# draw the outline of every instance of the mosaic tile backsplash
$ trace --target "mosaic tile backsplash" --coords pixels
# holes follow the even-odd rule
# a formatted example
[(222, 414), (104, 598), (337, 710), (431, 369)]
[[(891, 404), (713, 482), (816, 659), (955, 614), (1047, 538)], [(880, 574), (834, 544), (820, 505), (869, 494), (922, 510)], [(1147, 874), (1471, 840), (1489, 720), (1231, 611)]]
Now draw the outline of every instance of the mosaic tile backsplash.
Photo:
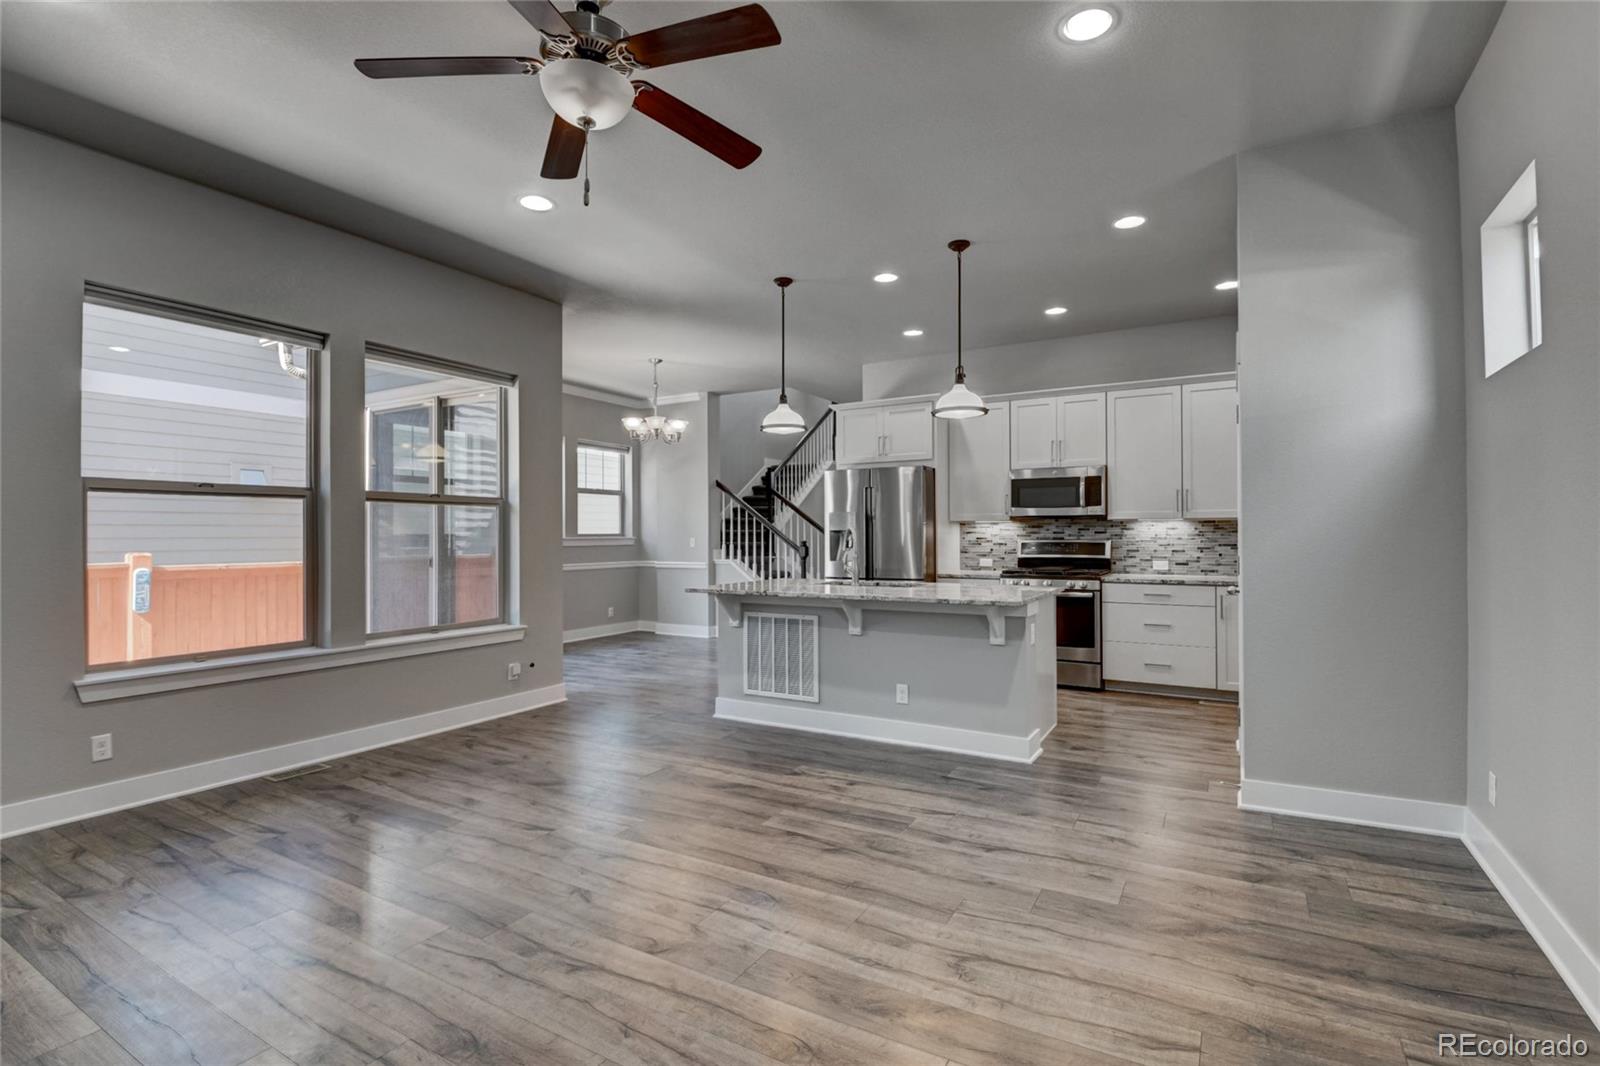
[(995, 569), (1015, 566), (1018, 539), (1111, 539), (1114, 572), (1151, 572), (1155, 558), (1168, 558), (1174, 573), (1231, 574), (1238, 573), (1238, 525), (1236, 520), (1110, 520), (1095, 518), (1054, 518), (1013, 521), (961, 523), (961, 569), (979, 571), (981, 557), (993, 556)]

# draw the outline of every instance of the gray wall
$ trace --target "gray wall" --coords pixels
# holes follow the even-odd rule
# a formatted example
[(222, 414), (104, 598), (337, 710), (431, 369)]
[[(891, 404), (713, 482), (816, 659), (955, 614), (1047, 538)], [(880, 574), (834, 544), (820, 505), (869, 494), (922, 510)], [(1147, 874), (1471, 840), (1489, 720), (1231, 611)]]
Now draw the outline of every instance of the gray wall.
[[(600, 569), (563, 569), (563, 628), (567, 631), (605, 625), (632, 622), (640, 620), (639, 570), (637, 566)], [(582, 440), (628, 447), (632, 444), (620, 421), (624, 415), (644, 410), (641, 405), (623, 406), (576, 395), (562, 394), (563, 465), (566, 490), (563, 499), (564, 515), (570, 515), (574, 490), (573, 456), (575, 443)], [(643, 558), (637, 538), (640, 531), (640, 449), (633, 447), (630, 475), (629, 507), (635, 543), (610, 545), (565, 545), (562, 552), (563, 563), (576, 565), (633, 562)], [(607, 616), (607, 608), (614, 609), (614, 615)]]
[(684, 588), (708, 581), (715, 546), (712, 539), (713, 516), (717, 503), (712, 483), (720, 474), (718, 398), (713, 393), (690, 402), (661, 406), (663, 415), (687, 419), (690, 428), (676, 445), (648, 444), (641, 448), (641, 557), (655, 562), (699, 564), (699, 568), (668, 567), (643, 570), (640, 595), (641, 617), (668, 625), (710, 626), (715, 623), (709, 596), (682, 592)]
[[(6, 357), (0, 371), (0, 478), (6, 490), (0, 525), (7, 560), (0, 578), (0, 695), (3, 705), (3, 801), (10, 802), (378, 723), (560, 682), (559, 462), (561, 319), (558, 305), (320, 226), (9, 124), (3, 126), (4, 289), (0, 336)], [(325, 595), (321, 628), (335, 646), (364, 640), (363, 349), (369, 339), (523, 375), (517, 437), (520, 472), (520, 609), (529, 633), (520, 644), (494, 646), (82, 706), (69, 683), (84, 671), (83, 520), (79, 476), (79, 361), (83, 286), (86, 279), (328, 333), (323, 414), (329, 440), (322, 461)], [(117, 736), (114, 760), (90, 764), (87, 737), (110, 730)], [(507, 661), (536, 662), (515, 685), (504, 681)]]
[(1466, 551), (1460, 248), (1454, 133), (1450, 111), (1441, 109), (1362, 129), (1247, 153), (1239, 159), (1239, 381), (1241, 406), (1244, 774), (1246, 778), (1451, 803), (1466, 799)]
[[(1459, 150), (1465, 335), (1468, 495), (1468, 609), (1470, 641), (1467, 798), (1469, 805), (1593, 952), (1600, 953), (1600, 643), (1600, 199), (1600, 133), (1594, 116), (1600, 111), (1600, 6), (1553, 4), (1508, 4), (1455, 110)], [(1516, 178), (1536, 158), (1541, 227), (1544, 344), (1488, 379), (1484, 380), (1478, 228)], [(1498, 774), (1497, 806), (1487, 804), (1487, 776)]]
[[(1205, 319), (968, 351), (964, 355), (969, 385), (983, 395), (1234, 371), (1236, 318), (1229, 314)], [(953, 352), (937, 355), (867, 363), (863, 368), (863, 400), (944, 392), (951, 387), (954, 362)]]
[[(778, 389), (718, 395), (720, 476), (734, 491), (742, 488), (762, 467), (767, 459), (782, 460), (798, 442), (799, 436), (778, 436), (762, 433), (760, 427), (761, 419), (778, 404)], [(788, 395), (790, 406), (804, 417), (809, 428), (831, 407), (828, 400), (790, 388)]]

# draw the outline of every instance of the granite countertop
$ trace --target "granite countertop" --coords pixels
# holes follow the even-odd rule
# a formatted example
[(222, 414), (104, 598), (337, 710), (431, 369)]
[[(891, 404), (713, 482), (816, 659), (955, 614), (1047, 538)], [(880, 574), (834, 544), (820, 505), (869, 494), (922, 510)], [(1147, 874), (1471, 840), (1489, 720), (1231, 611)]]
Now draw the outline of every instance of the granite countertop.
[(736, 582), (690, 587), (684, 591), (736, 597), (827, 600), (905, 604), (931, 604), (982, 607), (1019, 607), (1054, 596), (1054, 590), (1011, 586), (988, 580), (919, 582), (914, 583), (830, 582), (811, 579), (788, 579), (768, 581)]
[(1102, 583), (1130, 583), (1209, 586), (1230, 586), (1239, 584), (1239, 576), (1235, 574), (1213, 574), (1172, 572), (1160, 573), (1151, 572), (1147, 573), (1111, 573), (1101, 577)]

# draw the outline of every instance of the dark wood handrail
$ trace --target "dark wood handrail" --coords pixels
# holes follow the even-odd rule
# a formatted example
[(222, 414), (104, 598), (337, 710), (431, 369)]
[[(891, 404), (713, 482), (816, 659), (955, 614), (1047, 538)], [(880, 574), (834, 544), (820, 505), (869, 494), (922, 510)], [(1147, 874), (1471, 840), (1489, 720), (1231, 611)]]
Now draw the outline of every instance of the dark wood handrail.
[(770, 495), (786, 506), (819, 533), (824, 531), (822, 525), (777, 490), (768, 485), (767, 490)]
[(798, 543), (787, 536), (763, 515), (749, 504), (733, 490), (718, 479), (715, 483), (717, 488), (750, 514), (759, 524), (793, 549), (804, 559), (809, 553), (809, 546)]
[(792, 460), (811, 438), (815, 434), (826, 424), (831, 426), (834, 415), (834, 411), (831, 406), (801, 438), (790, 452), (778, 463), (777, 467), (786, 466)]

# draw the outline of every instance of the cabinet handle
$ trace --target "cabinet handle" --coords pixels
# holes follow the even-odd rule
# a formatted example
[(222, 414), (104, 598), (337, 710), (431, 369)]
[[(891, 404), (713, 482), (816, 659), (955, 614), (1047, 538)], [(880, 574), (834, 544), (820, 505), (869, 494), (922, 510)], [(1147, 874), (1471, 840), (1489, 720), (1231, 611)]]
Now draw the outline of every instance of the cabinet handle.
[(1170, 629), (1174, 626), (1170, 623), (1148, 622), (1144, 622), (1143, 627), (1150, 628)]
[(1173, 665), (1170, 663), (1154, 662), (1145, 661), (1144, 665), (1145, 667), (1155, 669), (1172, 669)]
[(1173, 593), (1167, 592), (1162, 592), (1146, 591), (1141, 594), (1147, 598), (1172, 598)]
[(1175, 509), (1181, 513), (1182, 509), (1182, 489), (1180, 488), (1175, 489)]

